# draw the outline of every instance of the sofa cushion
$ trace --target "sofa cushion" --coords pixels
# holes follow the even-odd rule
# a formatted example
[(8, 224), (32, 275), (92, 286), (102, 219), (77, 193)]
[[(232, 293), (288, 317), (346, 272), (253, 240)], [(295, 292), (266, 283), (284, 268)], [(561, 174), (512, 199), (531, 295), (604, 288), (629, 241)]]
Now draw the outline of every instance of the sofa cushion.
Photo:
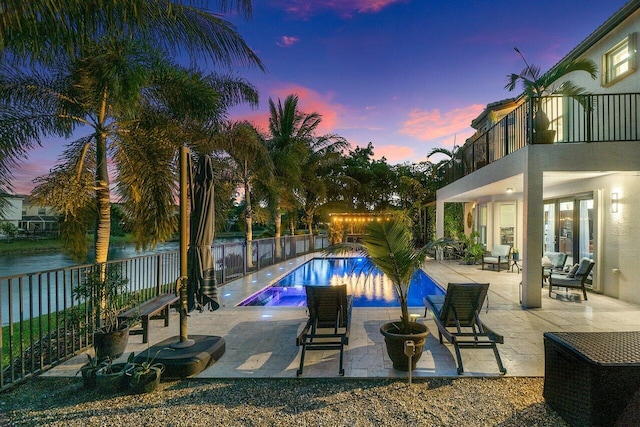
[(491, 256), (496, 257), (507, 257), (509, 254), (511, 250), (511, 246), (509, 245), (494, 245), (491, 250)]

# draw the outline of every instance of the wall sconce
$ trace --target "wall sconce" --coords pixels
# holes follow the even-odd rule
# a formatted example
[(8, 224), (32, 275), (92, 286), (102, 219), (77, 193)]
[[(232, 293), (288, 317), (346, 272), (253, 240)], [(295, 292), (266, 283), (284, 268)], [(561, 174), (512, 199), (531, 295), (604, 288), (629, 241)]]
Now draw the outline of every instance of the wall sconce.
[(514, 188), (509, 187), (507, 188), (506, 189), (506, 193), (508, 194), (512, 194), (514, 190), (512, 189)]
[(618, 213), (619, 203), (619, 199), (618, 194), (619, 193), (615, 192), (611, 194), (611, 212), (614, 213)]

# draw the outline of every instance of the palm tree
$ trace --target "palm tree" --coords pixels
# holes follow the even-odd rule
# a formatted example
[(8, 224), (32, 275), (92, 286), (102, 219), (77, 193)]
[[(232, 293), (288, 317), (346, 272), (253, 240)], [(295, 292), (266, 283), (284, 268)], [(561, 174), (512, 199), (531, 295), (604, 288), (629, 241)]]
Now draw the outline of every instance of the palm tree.
[(253, 51), (246, 45), (233, 26), (218, 15), (193, 6), (215, 4), (221, 12), (234, 11), (249, 19), (252, 9), (252, 0), (181, 1), (125, 0), (106, 2), (102, 0), (43, 0), (26, 2), (22, 0), (3, 0), (0, 24), (0, 57), (9, 54), (18, 62), (23, 58), (53, 60), (65, 52), (72, 55), (83, 49), (85, 43), (93, 44), (100, 35), (109, 34), (138, 39), (155, 48), (173, 54), (181, 54), (185, 51), (198, 60), (210, 60), (215, 64), (230, 65), (234, 64), (257, 65), (262, 68), (262, 64)]
[(150, 246), (171, 236), (177, 227), (173, 213), (175, 182), (175, 163), (176, 145), (182, 142), (174, 139), (180, 131), (179, 117), (169, 115), (178, 106), (190, 116), (203, 118), (216, 114), (220, 104), (220, 95), (212, 86), (201, 84), (202, 78), (198, 73), (181, 68), (135, 42), (108, 38), (89, 47), (75, 60), (61, 59), (53, 76), (41, 75), (37, 71), (21, 72), (5, 66), (1, 71), (0, 90), (0, 134), (9, 147), (30, 147), (51, 136), (66, 136), (84, 131), (89, 133), (70, 143), (62, 156), (62, 164), (39, 182), (34, 193), (66, 215), (66, 233), (76, 245), (71, 245), (79, 257), (83, 252), (81, 243), (90, 215), (96, 213), (95, 256), (97, 263), (105, 263), (109, 246), (111, 191), (108, 158), (112, 159), (117, 171), (117, 189), (125, 201), (139, 246)]
[(573, 97), (577, 99), (586, 109), (590, 108), (588, 101), (583, 95), (587, 94), (586, 89), (576, 85), (571, 80), (566, 80), (554, 88), (554, 83), (571, 73), (577, 71), (587, 72), (595, 80), (597, 76), (597, 65), (592, 59), (584, 58), (560, 63), (543, 75), (539, 66), (529, 65), (524, 56), (516, 46), (514, 50), (522, 57), (526, 67), (518, 74), (512, 73), (507, 76), (506, 90), (513, 91), (516, 87), (518, 82), (522, 83), (524, 94), (533, 101), (534, 117), (534, 132), (545, 132), (549, 125), (549, 121), (542, 108), (543, 97), (556, 94)]
[[(283, 209), (289, 208), (290, 211), (295, 204), (294, 190), (303, 188), (301, 181), (301, 173), (303, 162), (307, 155), (308, 143), (321, 121), (321, 116), (317, 113), (303, 114), (298, 109), (298, 97), (290, 94), (285, 100), (284, 105), (279, 98), (277, 106), (273, 100), (269, 99), (270, 116), (269, 123), (270, 139), (266, 141), (267, 147), (274, 166), (274, 183), (271, 188), (270, 194), (272, 199), (271, 208), (274, 214), (275, 232), (276, 241), (281, 237), (281, 221)], [(276, 250), (279, 257), (280, 246), (276, 245)]]
[(386, 221), (375, 221), (367, 224), (360, 243), (342, 243), (330, 247), (326, 250), (331, 253), (342, 253), (355, 250), (371, 260), (374, 265), (387, 276), (393, 285), (399, 300), (401, 309), (401, 323), (397, 328), (400, 334), (410, 334), (412, 330), (408, 309), (408, 293), (412, 277), (415, 271), (420, 268), (427, 255), (427, 246), (417, 249), (415, 245), (408, 220), (401, 216), (397, 215)]
[[(35, 74), (39, 80), (54, 79), (62, 57), (67, 57), (71, 61), (86, 54), (93, 49), (103, 36), (108, 35), (115, 40), (132, 39), (147, 47), (152, 47), (166, 53), (180, 54), (188, 53), (194, 61), (209, 61), (215, 65), (230, 68), (237, 65), (252, 65), (264, 70), (261, 62), (236, 31), (234, 27), (219, 16), (190, 5), (203, 3), (192, 1), (179, 3), (166, 0), (124, 0), (116, 2), (107, 2), (95, 0), (44, 0), (29, 2), (18, 0), (4, 0), (1, 7), (2, 15), (0, 22), (0, 57), (4, 66), (15, 63), (15, 69), (5, 68), (5, 75), (22, 75), (24, 65), (41, 61), (53, 75), (47, 78), (41, 65)], [(29, 150), (40, 143), (39, 138), (8, 138), (0, 138), (0, 194), (12, 191), (11, 178), (14, 167), (20, 160), (26, 157)], [(251, 14), (251, 0), (215, 0), (220, 12), (235, 10), (248, 18)], [(53, 124), (42, 119), (36, 126), (52, 128)], [(58, 129), (58, 134), (70, 137), (70, 129)], [(38, 129), (25, 127), (24, 132), (32, 134), (38, 133)], [(136, 86), (136, 81), (121, 88), (126, 91)], [(0, 212), (5, 201), (0, 195)], [(9, 119), (12, 113), (8, 111), (3, 119)], [(35, 104), (45, 107), (40, 101)], [(97, 166), (102, 169), (106, 164)], [(32, 109), (35, 117), (35, 105)]]
[[(247, 254), (252, 252), (251, 242), (253, 238), (253, 212), (252, 197), (255, 183), (259, 181), (265, 186), (269, 185), (273, 176), (273, 165), (269, 158), (269, 154), (257, 131), (248, 121), (227, 123), (214, 137), (214, 146), (225, 151), (231, 159), (235, 177), (242, 186), (244, 191), (244, 202), (245, 206), (244, 213), (246, 228), (245, 236), (247, 244)], [(251, 264), (253, 258), (247, 257), (248, 263)]]

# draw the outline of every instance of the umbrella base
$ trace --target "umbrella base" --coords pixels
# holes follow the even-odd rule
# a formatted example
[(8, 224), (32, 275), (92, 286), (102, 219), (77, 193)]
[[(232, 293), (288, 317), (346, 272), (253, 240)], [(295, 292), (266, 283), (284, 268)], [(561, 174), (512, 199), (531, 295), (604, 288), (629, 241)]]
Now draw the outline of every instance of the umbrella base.
[(172, 345), (179, 341), (179, 337), (172, 337), (160, 342), (144, 351), (138, 354), (135, 358), (135, 363), (140, 363), (153, 360), (153, 363), (162, 363), (166, 367), (162, 378), (185, 378), (197, 374), (219, 359), (224, 353), (226, 349), (226, 342), (222, 337), (216, 336), (194, 335), (188, 337), (195, 342), (192, 346), (181, 348), (172, 347)]

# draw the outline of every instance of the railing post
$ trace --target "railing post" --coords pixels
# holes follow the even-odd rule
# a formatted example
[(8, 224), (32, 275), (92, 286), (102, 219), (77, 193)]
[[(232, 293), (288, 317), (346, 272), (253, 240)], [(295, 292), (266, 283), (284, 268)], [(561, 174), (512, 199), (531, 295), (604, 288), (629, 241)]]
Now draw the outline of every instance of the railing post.
[(243, 255), (243, 275), (246, 275), (247, 273), (247, 269), (248, 259), (247, 257), (251, 255), (249, 254), (248, 253), (248, 246), (246, 238), (243, 243), (243, 246), (244, 250), (242, 251)]
[(162, 275), (163, 259), (162, 254), (158, 254), (156, 255), (157, 259), (156, 281), (156, 296), (157, 296), (161, 294), (162, 280), (163, 280)]
[(526, 118), (527, 126), (527, 145), (528, 145), (532, 144), (533, 138), (533, 101), (532, 97), (527, 99), (528, 109)]
[(222, 284), (226, 283), (226, 265), (225, 246), (223, 243), (222, 248), (222, 252), (221, 250), (222, 256), (221, 258), (222, 262)]

